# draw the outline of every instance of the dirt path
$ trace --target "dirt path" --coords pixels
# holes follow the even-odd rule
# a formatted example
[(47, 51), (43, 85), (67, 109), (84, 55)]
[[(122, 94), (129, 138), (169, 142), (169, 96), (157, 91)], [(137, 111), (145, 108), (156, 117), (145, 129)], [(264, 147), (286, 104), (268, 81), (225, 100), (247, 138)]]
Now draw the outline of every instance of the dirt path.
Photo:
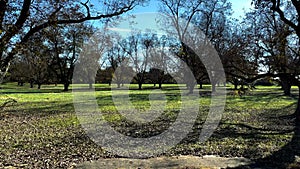
[(198, 157), (194, 156), (178, 156), (174, 157), (163, 157), (147, 159), (128, 159), (124, 158), (104, 159), (96, 161), (90, 162), (85, 162), (77, 166), (76, 168), (81, 169), (122, 169), (126, 168), (135, 169), (141, 168), (139, 169), (163, 169), (194, 168), (192, 169), (199, 168), (205, 168), (216, 169), (230, 167), (234, 167), (249, 164), (251, 161), (245, 158), (227, 158), (211, 156)]

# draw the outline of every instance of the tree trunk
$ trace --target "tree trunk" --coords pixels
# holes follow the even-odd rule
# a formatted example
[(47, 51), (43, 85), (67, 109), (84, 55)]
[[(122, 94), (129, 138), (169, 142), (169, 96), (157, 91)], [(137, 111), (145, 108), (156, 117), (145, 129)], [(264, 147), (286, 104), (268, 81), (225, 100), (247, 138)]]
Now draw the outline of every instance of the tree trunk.
[(284, 95), (289, 96), (291, 95), (291, 85), (288, 85), (288, 86), (284, 88)]
[(187, 94), (193, 94), (194, 87), (190, 86), (189, 89), (189, 93)]
[(138, 89), (141, 90), (142, 88), (142, 83), (138, 83)]
[(283, 77), (279, 78), (281, 79), (281, 86), (283, 91), (284, 89), (284, 95), (288, 96), (291, 95), (291, 85), (288, 78)]
[(238, 83), (234, 83), (234, 90), (238, 90)]
[(32, 81), (30, 81), (30, 88), (33, 88), (34, 86), (34, 82)]
[(162, 87), (162, 83), (160, 81), (159, 85), (159, 89), (163, 88)]
[(189, 93), (187, 94), (193, 94), (194, 89), (195, 85), (196, 84), (189, 84), (188, 90), (189, 88)]
[(117, 83), (117, 88), (120, 88), (121, 87), (121, 83)]
[(64, 90), (62, 91), (68, 91), (69, 89), (69, 83), (67, 82), (65, 83), (64, 84)]
[(203, 89), (203, 83), (201, 82), (200, 81), (199, 86), (200, 84), (199, 89)]
[(93, 87), (92, 83), (89, 83), (89, 89), (92, 89)]
[(240, 89), (244, 89), (244, 83), (242, 83)]
[[(5, 67), (5, 68), (3, 72), (0, 67), (0, 84), (2, 84), (6, 75), (8, 72), (10, 65), (10, 61), (6, 67), (4, 65), (3, 68)], [(2, 49), (1, 52), (2, 53), (3, 53)]]
[(294, 114), (296, 118), (296, 121), (299, 126), (300, 122), (300, 85), (298, 85), (298, 97), (297, 106), (296, 110)]
[(212, 84), (212, 93), (215, 93), (216, 91), (216, 84)]
[(41, 89), (41, 85), (43, 84), (39, 83), (38, 84), (38, 89)]

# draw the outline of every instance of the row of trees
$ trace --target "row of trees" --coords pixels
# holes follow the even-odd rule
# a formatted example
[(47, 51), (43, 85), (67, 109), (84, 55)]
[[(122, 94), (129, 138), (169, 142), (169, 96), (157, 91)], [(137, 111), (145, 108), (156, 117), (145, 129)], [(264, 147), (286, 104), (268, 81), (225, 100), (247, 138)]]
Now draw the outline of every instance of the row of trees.
[[(111, 40), (116, 43), (105, 52), (104, 53), (102, 59), (106, 65), (106, 72), (111, 71), (107, 75), (112, 75), (110, 79), (120, 87), (121, 84), (134, 82), (138, 84), (140, 89), (142, 89), (142, 84), (151, 82), (155, 85), (158, 84), (158, 88), (161, 88), (163, 83), (186, 83), (189, 87), (189, 83), (186, 79), (185, 71), (180, 56), (181, 50), (178, 40), (165, 35), (159, 36), (155, 33), (148, 32), (144, 33), (135, 32), (133, 35), (121, 40), (119, 36), (113, 36)], [(208, 77), (205, 72), (206, 72), (204, 67), (198, 67), (198, 72), (200, 72), (204, 75), (199, 80), (200, 88), (202, 88), (202, 82), (209, 83)], [(104, 76), (100, 72), (99, 76)]]
[[(171, 34), (177, 34), (179, 39), (175, 40), (167, 37), (169, 35), (159, 37), (154, 33), (137, 33), (124, 39), (118, 36), (113, 36), (111, 40), (114, 45), (104, 53), (102, 59), (106, 65), (107, 71), (114, 72), (114, 80), (119, 86), (122, 83), (124, 74), (132, 75), (131, 70), (135, 72), (134, 80), (139, 84), (139, 89), (146, 80), (145, 75), (151, 69), (152, 73), (156, 73), (155, 79), (161, 88), (166, 73), (182, 74), (183, 65), (181, 65), (179, 59), (185, 62), (191, 70), (196, 80), (189, 81), (182, 75), (181, 79), (185, 80), (191, 94), (197, 82), (202, 87), (203, 82), (211, 81), (214, 93), (215, 89), (215, 85), (220, 81), (212, 81), (209, 77), (210, 73), (202, 62), (182, 41), (185, 36), (189, 36), (186, 28), (192, 24), (200, 28), (216, 50), (222, 61), (227, 74), (227, 80), (235, 85), (235, 89), (240, 84), (253, 81), (261, 76), (257, 76), (259, 72), (266, 72), (270, 73), (280, 71), (284, 73), (280, 75), (281, 83), (286, 95), (290, 95), (290, 90), (292, 83), (289, 76), (286, 75), (288, 64), (288, 58), (284, 57), (287, 44), (292, 42), (287, 40), (291, 33), (287, 26), (268, 8), (259, 8), (247, 14), (247, 17), (241, 22), (230, 18), (231, 14), (231, 5), (226, 0), (202, 1), (185, 1), (181, 0), (175, 1), (162, 0), (160, 11), (169, 17), (161, 17), (160, 21), (162, 25), (168, 25), (162, 29)], [(55, 24), (47, 26), (29, 37), (22, 43), (15, 60), (12, 60), (11, 74), (12, 80), (25, 81), (29, 81), (31, 85), (35, 82), (39, 88), (42, 83), (63, 83), (66, 91), (71, 81), (74, 67), (80, 53), (82, 44), (94, 33), (93, 28), (87, 24), (83, 23), (78, 23), (66, 26), (55, 23)], [(122, 68), (122, 64), (125, 60), (131, 64), (131, 68)], [(103, 73), (104, 79), (110, 79), (111, 73)], [(289, 48), (288, 54), (296, 53), (294, 49)], [(78, 3), (83, 7), (89, 9), (87, 4)], [(188, 21), (182, 25), (181, 19), (183, 18)], [(175, 33), (166, 28), (175, 28)], [(3, 61), (9, 59), (8, 55)]]
[[(12, 62), (21, 55), (23, 51), (34, 37), (39, 37), (44, 30), (56, 28), (61, 26), (72, 25), (92, 20), (99, 20), (103, 22), (108, 22), (110, 19), (115, 18), (131, 10), (138, 5), (142, 5), (147, 1), (141, 0), (126, 0), (122, 1), (114, 0), (108, 1), (104, 0), (92, 1), (94, 2), (77, 0), (63, 1), (43, 1), (21, 0), (1, 0), (0, 3), (0, 83), (2, 83), (4, 78), (7, 73)], [(52, 39), (52, 41), (56, 41), (60, 39)], [(54, 47), (56, 42), (53, 42)]]
[[(96, 58), (104, 60), (106, 67), (114, 72), (114, 81), (120, 86), (126, 79), (123, 74), (130, 76), (134, 73), (133, 77), (141, 89), (147, 74), (151, 70), (155, 76), (157, 83), (161, 85), (166, 74), (172, 76), (178, 75), (186, 83), (191, 94), (195, 86), (209, 80), (212, 85), (212, 92), (216, 91), (216, 84), (225, 81), (225, 79), (213, 78), (219, 70), (213, 70), (213, 63), (206, 63), (198, 57), (196, 52), (185, 43), (186, 37), (192, 37), (194, 32), (188, 29), (193, 24), (203, 32), (202, 43), (214, 47), (223, 64), (226, 74), (226, 80), (233, 83), (236, 88), (239, 84), (250, 83), (264, 77), (278, 78), (286, 95), (290, 95), (291, 85), (297, 85), (300, 89), (299, 76), (299, 47), (300, 27), (298, 19), (299, 11), (299, 2), (295, 0), (253, 0), (256, 8), (248, 13), (242, 21), (231, 18), (231, 4), (226, 0), (194, 0), (190, 1), (184, 0), (160, 0), (160, 11), (168, 17), (161, 17), (159, 21), (167, 33), (166, 36), (159, 37), (154, 33), (147, 33), (143, 34), (138, 32), (124, 39), (114, 35), (108, 38), (113, 45), (109, 45), (109, 49), (99, 49), (102, 53)], [(129, 11), (136, 6), (145, 3), (145, 1), (99, 1), (100, 6), (94, 7), (89, 1), (83, 2), (75, 0), (71, 1), (33, 1), (27, 0), (14, 2), (8, 0), (0, 1), (0, 24), (0, 56), (1, 81), (8, 71), (9, 65), (12, 65), (10, 70), (11, 76), (17, 79), (26, 77), (28, 81), (37, 83), (39, 86), (47, 81), (51, 81), (64, 84), (66, 91), (71, 82), (74, 67), (82, 50), (81, 44), (88, 39), (95, 30), (84, 21), (101, 19), (106, 23), (110, 23), (111, 19)], [(185, 63), (196, 78), (188, 78), (188, 73), (183, 71)], [(175, 40), (170, 38), (173, 33), (179, 37)], [(300, 100), (296, 112), (300, 113)], [(212, 54), (205, 54), (206, 59)], [(183, 18), (187, 22), (182, 22)]]
[[(298, 72), (297, 68), (299, 48), (298, 28), (296, 22), (297, 18), (296, 1), (256, 1), (256, 9), (248, 13), (242, 21), (238, 21), (231, 18), (231, 5), (227, 0), (199, 1), (191, 1), (179, 0), (175, 1), (161, 0), (160, 11), (169, 17), (159, 18), (166, 32), (177, 34), (179, 38), (176, 42), (167, 35), (160, 37), (152, 33), (133, 35), (125, 39), (118, 37), (112, 40), (112, 43), (119, 42), (105, 52), (106, 67), (116, 73), (114, 79), (119, 86), (122, 82), (121, 73), (115, 72), (122, 68), (122, 62), (129, 61), (133, 70), (136, 74), (135, 79), (140, 88), (145, 81), (145, 73), (149, 71), (151, 67), (158, 67), (150, 71), (156, 71), (157, 84), (162, 84), (164, 75), (172, 72), (176, 74), (183, 65), (177, 64), (181, 61), (173, 61), (176, 57), (185, 62), (195, 77), (195, 81), (185, 81), (191, 93), (197, 83), (201, 85), (205, 81), (211, 80), (213, 93), (218, 82), (208, 78), (213, 71), (208, 71), (203, 63), (183, 41), (184, 37), (189, 36), (188, 28), (192, 24), (198, 27), (216, 50), (222, 61), (226, 72), (226, 80), (234, 84), (236, 89), (239, 84), (250, 83), (259, 78), (269, 76), (274, 78), (278, 77), (286, 95), (290, 95), (291, 86), (298, 84)], [(123, 3), (116, 1), (104, 2), (102, 6), (95, 8), (88, 0), (85, 4), (79, 1), (69, 2), (45, 2), (41, 3), (28, 1), (22, 1), (15, 3), (8, 1), (1, 1), (3, 9), (1, 15), (1, 33), (0, 37), (1, 43), (1, 80), (8, 71), (8, 66), (12, 65), (10, 70), (12, 79), (21, 81), (25, 80), (40, 85), (47, 82), (63, 83), (66, 91), (71, 82), (73, 70), (81, 50), (81, 44), (86, 41), (94, 32), (92, 27), (82, 22), (90, 20), (103, 19), (106, 23), (112, 18), (131, 10), (135, 6), (143, 3), (146, 1), (127, 1)], [(170, 30), (167, 28), (175, 28), (175, 32)], [(182, 19), (188, 21), (183, 24)]]
[(78, 24), (73, 25), (49, 27), (36, 34), (30, 38), (27, 42), (23, 44), (23, 48), (20, 49), (18, 57), (11, 62), (11, 68), (9, 72), (10, 80), (17, 81), (22, 85), (25, 81), (30, 82), (30, 86), (32, 87), (35, 82), (40, 90), (41, 85), (47, 83), (60, 83), (64, 84), (64, 90), (67, 91), (72, 79), (73, 72), (75, 64), (77, 61), (81, 50), (82, 44), (85, 41), (92, 35), (94, 31), (92, 27), (83, 23)]

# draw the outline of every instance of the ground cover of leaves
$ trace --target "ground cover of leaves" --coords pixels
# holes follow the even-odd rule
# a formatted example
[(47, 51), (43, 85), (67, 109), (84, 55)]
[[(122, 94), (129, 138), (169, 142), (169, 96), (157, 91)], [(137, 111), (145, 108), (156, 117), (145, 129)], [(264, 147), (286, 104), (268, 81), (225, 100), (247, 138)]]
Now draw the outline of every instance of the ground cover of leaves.
[[(48, 86), (41, 90), (29, 89), (25, 87), (15, 87), (15, 84), (2, 85), (0, 104), (1, 105), (8, 99), (14, 98), (17, 102), (11, 102), (4, 107), (0, 109), (0, 168), (8, 167), (25, 168), (73, 168), (85, 161), (92, 161), (100, 159), (113, 158), (119, 157), (103, 150), (100, 146), (96, 144), (87, 136), (77, 118), (73, 106), (72, 93), (68, 92), (66, 93), (60, 92), (61, 86), (56, 87)], [(200, 130), (205, 119), (205, 113), (209, 108), (209, 96), (203, 96), (199, 99), (202, 104), (201, 110), (203, 115), (199, 115), (190, 134), (177, 145), (160, 156), (168, 157), (182, 155), (191, 155), (200, 157), (206, 155), (217, 155), (223, 157), (244, 157), (253, 160), (265, 157), (279, 150), (292, 140), (294, 123), (292, 118), (282, 118), (293, 113), (297, 97), (283, 96), (281, 91), (276, 87), (261, 87), (247, 95), (242, 97), (228, 96), (226, 105), (220, 125), (209, 140), (203, 143), (199, 142), (199, 136)], [(106, 114), (106, 119), (111, 122), (115, 129), (126, 135), (136, 137), (148, 137), (161, 132), (166, 129), (169, 125), (161, 125), (172, 123), (178, 112), (178, 95), (177, 90), (166, 89), (168, 101), (168, 108), (165, 115), (149, 125), (133, 125), (125, 119), (120, 118), (113, 107), (109, 91), (101, 89), (100, 85), (97, 98), (99, 106)], [(133, 101), (137, 107), (147, 107), (148, 103), (142, 101), (142, 96), (140, 91), (133, 91)], [(145, 90), (143, 94), (147, 96), (150, 90)]]

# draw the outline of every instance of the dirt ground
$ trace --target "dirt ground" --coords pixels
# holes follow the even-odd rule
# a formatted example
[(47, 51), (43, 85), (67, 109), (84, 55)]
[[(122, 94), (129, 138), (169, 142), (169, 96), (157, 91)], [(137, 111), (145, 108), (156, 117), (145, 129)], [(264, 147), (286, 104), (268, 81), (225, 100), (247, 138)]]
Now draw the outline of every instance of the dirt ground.
[(185, 169), (189, 168), (193, 169), (198, 168), (202, 169), (206, 168), (213, 169), (218, 169), (230, 167), (236, 167), (241, 165), (245, 165), (251, 163), (250, 159), (242, 158), (227, 158), (212, 156), (196, 157), (198, 156), (177, 156), (173, 157), (162, 157), (147, 159), (136, 159), (116, 158), (97, 160), (99, 161), (85, 162), (79, 165), (75, 168), (82, 169), (122, 169), (126, 168), (131, 169), (170, 169), (180, 169), (185, 168)]

